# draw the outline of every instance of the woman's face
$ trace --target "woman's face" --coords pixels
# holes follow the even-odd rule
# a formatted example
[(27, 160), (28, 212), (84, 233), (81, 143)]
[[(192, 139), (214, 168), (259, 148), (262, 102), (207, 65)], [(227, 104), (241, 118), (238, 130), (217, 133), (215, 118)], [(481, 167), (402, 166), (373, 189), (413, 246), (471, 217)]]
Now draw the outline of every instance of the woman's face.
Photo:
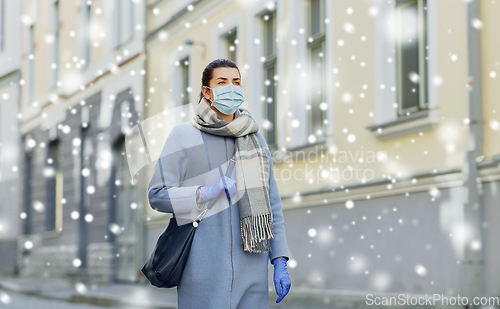
[[(209, 83), (209, 88), (213, 88), (226, 85), (231, 82), (237, 86), (241, 86), (241, 77), (239, 73), (238, 69), (230, 67), (220, 67), (213, 70), (212, 78)], [(204, 86), (202, 89), (204, 97), (210, 102), (213, 102), (213, 94), (212, 90)]]

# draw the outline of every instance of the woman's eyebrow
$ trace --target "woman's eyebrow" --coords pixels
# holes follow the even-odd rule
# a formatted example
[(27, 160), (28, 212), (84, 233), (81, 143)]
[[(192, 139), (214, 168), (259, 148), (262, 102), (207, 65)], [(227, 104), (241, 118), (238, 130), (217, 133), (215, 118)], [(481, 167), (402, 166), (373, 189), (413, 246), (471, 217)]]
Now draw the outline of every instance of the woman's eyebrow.
[[(225, 77), (219, 77), (216, 79), (220, 79), (227, 80), (227, 78)], [(240, 80), (240, 78), (236, 77), (237, 78), (233, 78), (233, 80)]]

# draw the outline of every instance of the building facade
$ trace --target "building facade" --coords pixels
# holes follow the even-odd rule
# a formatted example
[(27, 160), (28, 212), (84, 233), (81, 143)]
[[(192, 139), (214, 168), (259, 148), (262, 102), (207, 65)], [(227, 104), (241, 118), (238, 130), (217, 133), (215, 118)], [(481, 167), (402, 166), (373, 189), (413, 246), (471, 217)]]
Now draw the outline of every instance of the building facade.
[(17, 271), (16, 255), (17, 241), (20, 234), (18, 227), (21, 220), (18, 213), (17, 205), (19, 205), (21, 191), (18, 187), (20, 162), (19, 158), (22, 154), (19, 148), (20, 143), (18, 121), (20, 97), (20, 87), (19, 82), (21, 78), (20, 70), (21, 66), (21, 44), (18, 39), (21, 32), (19, 21), (21, 14), (21, 6), (19, 2), (5, 1), (0, 1), (0, 159), (0, 195), (1, 199), (0, 208), (0, 262), (0, 273), (12, 273)]
[(128, 0), (112, 1), (67, 1), (22, 1), (21, 26), (22, 56), (21, 74), (20, 131), (22, 138), (21, 174), (23, 189), (20, 193), (21, 235), (18, 246), (19, 271), (22, 276), (70, 277), (83, 282), (102, 283), (113, 281), (135, 282), (138, 278), (138, 268), (142, 261), (142, 210), (144, 206), (142, 192), (135, 187), (128, 172), (125, 138), (130, 129), (143, 117), (144, 42), (144, 2)]
[[(288, 267), (294, 292), (337, 291), (464, 294), (499, 296), (498, 264), (500, 249), (496, 241), (500, 171), (498, 58), (500, 47), (497, 38), (500, 9), (494, 2), (435, 0), (348, 1), (344, 0), (115, 0), (41, 1), (27, 0), (14, 3), (2, 0), (1, 13), (12, 11), (0, 26), (0, 45), (6, 42), (0, 61), (11, 63), (0, 71), (2, 159), (1, 166), (0, 193), (19, 205), (17, 213), (1, 202), (1, 249), (17, 245), (17, 258), (12, 256), (4, 269), (28, 276), (52, 276), (89, 277), (92, 282), (137, 281), (140, 269), (170, 217), (149, 208), (146, 192), (148, 172), (173, 125), (190, 120), (198, 103), (203, 69), (215, 58), (230, 58), (238, 64), (246, 99), (244, 105), (257, 121), (272, 151), (276, 176), (282, 198), (290, 257)], [(23, 23), (3, 36), (4, 25), (15, 25), (15, 13)], [(20, 139), (10, 130), (17, 122)]]

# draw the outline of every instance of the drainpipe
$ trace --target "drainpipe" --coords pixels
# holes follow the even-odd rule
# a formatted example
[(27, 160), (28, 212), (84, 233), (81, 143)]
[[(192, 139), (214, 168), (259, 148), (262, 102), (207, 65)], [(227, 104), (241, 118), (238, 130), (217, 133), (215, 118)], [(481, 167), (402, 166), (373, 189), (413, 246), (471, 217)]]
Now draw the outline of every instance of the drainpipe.
[(469, 145), (463, 171), (466, 192), (468, 197), (464, 201), (464, 218), (468, 234), (464, 248), (464, 259), (462, 263), (463, 287), (464, 296), (468, 298), (470, 304), (467, 308), (480, 308), (472, 304), (474, 297), (480, 297), (484, 295), (484, 262), (483, 258), (484, 246), (482, 229), (483, 215), (483, 206), (481, 200), (482, 193), (479, 180), (479, 168), (478, 163), (483, 159), (483, 124), (482, 97), (481, 34), (480, 30), (474, 27), (472, 21), (476, 19), (480, 20), (480, 0), (470, 0), (466, 2), (467, 8), (467, 30), (469, 90), (469, 115), (470, 119), (469, 130)]

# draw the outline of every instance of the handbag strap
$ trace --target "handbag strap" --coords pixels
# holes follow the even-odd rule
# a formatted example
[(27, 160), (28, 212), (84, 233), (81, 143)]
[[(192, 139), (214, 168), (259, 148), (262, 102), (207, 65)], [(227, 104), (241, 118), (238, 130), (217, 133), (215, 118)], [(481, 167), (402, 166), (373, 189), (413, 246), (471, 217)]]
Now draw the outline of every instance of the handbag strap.
[[(203, 219), (205, 215), (214, 205), (217, 198), (215, 198), (210, 201), (208, 206), (201, 212), (193, 222), (197, 221), (199, 222)], [(235, 144), (235, 148), (233, 154), (229, 160), (228, 167), (225, 175), (228, 176), (231, 174), (233, 169), (234, 169), (235, 165), (236, 146)], [(217, 166), (220, 172), (222, 178), (222, 174), (223, 175), (221, 166)], [(208, 150), (206, 151), (208, 160), (210, 160)], [(197, 219), (201, 216), (199, 220)]]

